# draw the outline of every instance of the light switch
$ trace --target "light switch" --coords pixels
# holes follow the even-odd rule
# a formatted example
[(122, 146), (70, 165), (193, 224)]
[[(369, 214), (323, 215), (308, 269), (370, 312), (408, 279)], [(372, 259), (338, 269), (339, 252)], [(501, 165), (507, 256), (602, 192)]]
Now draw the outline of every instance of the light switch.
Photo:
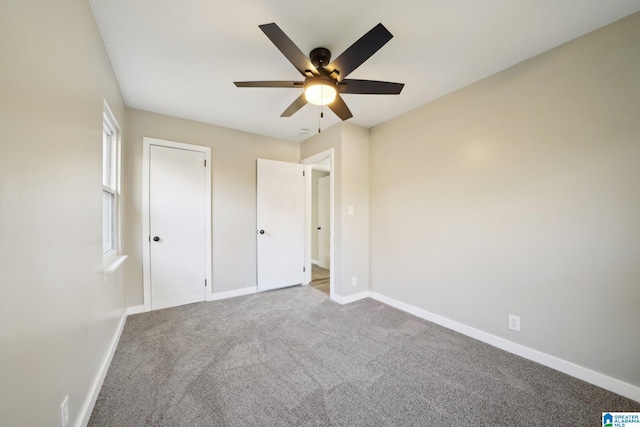
[(353, 205), (349, 205), (348, 210), (349, 215), (354, 215), (354, 207)]

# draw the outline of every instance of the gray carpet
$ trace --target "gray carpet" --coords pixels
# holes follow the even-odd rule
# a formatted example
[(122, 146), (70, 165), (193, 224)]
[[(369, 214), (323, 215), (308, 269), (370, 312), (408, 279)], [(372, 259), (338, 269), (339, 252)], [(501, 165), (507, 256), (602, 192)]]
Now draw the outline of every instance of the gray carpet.
[(214, 302), (201, 303), (130, 316), (127, 322), (88, 426), (402, 426), (501, 425), (532, 426), (536, 425), (598, 426), (603, 411), (640, 411), (640, 404), (369, 299), (342, 306), (330, 301), (326, 295), (308, 286), (292, 288)]

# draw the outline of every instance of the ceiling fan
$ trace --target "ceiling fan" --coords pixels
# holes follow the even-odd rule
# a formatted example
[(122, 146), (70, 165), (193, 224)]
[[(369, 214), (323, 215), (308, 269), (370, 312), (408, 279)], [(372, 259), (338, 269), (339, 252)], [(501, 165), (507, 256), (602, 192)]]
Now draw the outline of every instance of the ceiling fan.
[(346, 79), (346, 77), (363, 63), (389, 41), (394, 36), (380, 23), (354, 43), (332, 62), (329, 62), (331, 58), (331, 53), (328, 49), (321, 47), (312, 50), (308, 59), (302, 52), (280, 28), (275, 23), (271, 23), (258, 26), (263, 32), (304, 77), (304, 81), (263, 81), (233, 82), (237, 87), (280, 88), (301, 88), (305, 91), (282, 113), (281, 117), (290, 117), (308, 103), (319, 105), (327, 105), (341, 120), (347, 120), (353, 116), (340, 94), (396, 95), (400, 93), (405, 84), (381, 81)]

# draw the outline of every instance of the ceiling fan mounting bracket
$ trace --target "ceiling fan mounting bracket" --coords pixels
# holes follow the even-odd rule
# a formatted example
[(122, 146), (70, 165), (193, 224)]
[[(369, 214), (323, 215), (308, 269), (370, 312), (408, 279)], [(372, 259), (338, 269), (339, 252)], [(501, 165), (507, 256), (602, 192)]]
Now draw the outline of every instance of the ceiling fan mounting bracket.
[(311, 61), (315, 68), (323, 68), (330, 63), (331, 56), (331, 52), (327, 49), (322, 47), (319, 47), (312, 50), (309, 55)]

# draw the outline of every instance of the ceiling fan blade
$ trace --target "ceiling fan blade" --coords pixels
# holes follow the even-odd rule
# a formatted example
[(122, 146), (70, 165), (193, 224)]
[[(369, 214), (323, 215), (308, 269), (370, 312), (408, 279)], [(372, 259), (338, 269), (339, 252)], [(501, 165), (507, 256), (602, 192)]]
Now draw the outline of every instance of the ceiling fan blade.
[(337, 95), (334, 101), (327, 105), (341, 120), (345, 121), (353, 116), (351, 112), (346, 104), (340, 95)]
[(345, 79), (344, 78), (338, 86), (340, 93), (353, 94), (372, 94), (381, 95), (386, 94), (395, 95), (400, 94), (405, 84), (392, 82), (365, 80)]
[(307, 100), (304, 93), (298, 97), (281, 115), (281, 117), (290, 117), (299, 110), (307, 104)]
[(298, 70), (303, 76), (307, 76), (307, 71), (311, 72), (315, 77), (319, 75), (319, 71), (315, 68), (307, 57), (279, 27), (274, 23), (259, 25), (259, 27), (272, 42), (282, 53)]
[(354, 43), (331, 63), (324, 69), (330, 73), (336, 70), (340, 73), (336, 77), (339, 82), (345, 78), (388, 42), (394, 36), (380, 23)]
[(238, 87), (243, 87), (266, 88), (300, 88), (304, 87), (304, 82), (286, 81), (248, 81), (246, 82), (233, 82)]

